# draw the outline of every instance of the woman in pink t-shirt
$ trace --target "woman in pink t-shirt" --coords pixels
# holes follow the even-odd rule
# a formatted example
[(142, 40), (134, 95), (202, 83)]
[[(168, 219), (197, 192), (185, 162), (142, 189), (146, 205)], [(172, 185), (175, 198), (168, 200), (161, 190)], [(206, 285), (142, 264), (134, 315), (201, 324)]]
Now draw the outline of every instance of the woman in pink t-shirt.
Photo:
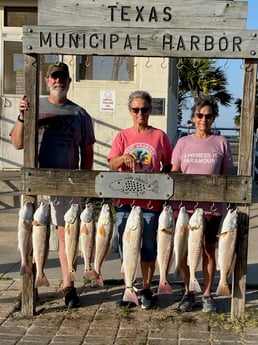
[[(120, 171), (150, 173), (159, 173), (161, 170), (169, 172), (171, 168), (171, 161), (172, 147), (169, 139), (165, 132), (149, 125), (149, 118), (152, 108), (152, 99), (148, 92), (142, 91), (135, 91), (129, 95), (128, 107), (133, 121), (133, 126), (119, 132), (114, 139), (112, 145), (111, 150), (108, 156), (108, 161), (111, 169)], [(114, 201), (116, 212), (116, 223), (118, 234), (119, 251), (121, 259), (123, 258), (122, 238), (125, 228), (126, 222), (132, 207), (132, 205), (141, 207), (143, 215), (143, 230), (141, 252), (141, 266), (143, 285), (140, 298), (142, 303), (142, 307), (146, 309), (153, 307), (153, 302), (152, 293), (150, 289), (155, 268), (155, 264), (157, 252), (157, 245), (156, 234), (158, 226), (158, 218), (162, 208), (162, 203), (160, 200), (138, 199), (129, 199), (124, 198)], [(131, 302), (125, 302), (122, 300), (117, 303), (118, 306), (130, 306)]]
[[(230, 169), (233, 165), (232, 155), (229, 144), (224, 136), (213, 135), (211, 127), (215, 119), (218, 115), (218, 106), (216, 100), (211, 96), (207, 96), (198, 97), (192, 109), (191, 119), (195, 126), (195, 132), (179, 139), (174, 149), (172, 156), (172, 172), (188, 174), (228, 174)], [(190, 215), (194, 212), (196, 206), (203, 209), (205, 213), (205, 220), (206, 226), (204, 243), (203, 248), (203, 264), (204, 288), (202, 300), (203, 304), (203, 312), (209, 312), (216, 311), (216, 306), (211, 293), (216, 268), (215, 255), (215, 245), (217, 240), (217, 236), (221, 220), (223, 203), (198, 202), (198, 200), (194, 202), (187, 202), (183, 203)], [(187, 258), (185, 258), (183, 269), (184, 273), (185, 294), (182, 300), (179, 304), (180, 311), (191, 311), (193, 307), (196, 303), (193, 291), (190, 291), (190, 278), (189, 267), (187, 264)], [(177, 210), (182, 202), (172, 202), (173, 209)]]

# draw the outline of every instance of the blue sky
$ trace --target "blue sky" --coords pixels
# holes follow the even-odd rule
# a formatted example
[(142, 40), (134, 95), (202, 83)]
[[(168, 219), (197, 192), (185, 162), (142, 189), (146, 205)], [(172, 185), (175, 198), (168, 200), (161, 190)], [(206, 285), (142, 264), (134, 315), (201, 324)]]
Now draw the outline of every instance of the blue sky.
[[(218, 60), (217, 64), (223, 68), (226, 74), (228, 82), (228, 87), (229, 91), (233, 96), (235, 98), (242, 98), (243, 80), (243, 72), (242, 65), (243, 61), (237, 59), (231, 60)], [(220, 114), (216, 121), (216, 127), (234, 127), (234, 121), (233, 119), (236, 113), (234, 104), (230, 107), (220, 107)], [(258, 13), (258, 0), (248, 0), (248, 8), (247, 29), (254, 29), (258, 30), (258, 21), (257, 17)], [(184, 117), (183, 123), (187, 121), (189, 117), (189, 110)], [(221, 134), (226, 134), (225, 132)], [(240, 1), (246, 1), (242, 0)]]

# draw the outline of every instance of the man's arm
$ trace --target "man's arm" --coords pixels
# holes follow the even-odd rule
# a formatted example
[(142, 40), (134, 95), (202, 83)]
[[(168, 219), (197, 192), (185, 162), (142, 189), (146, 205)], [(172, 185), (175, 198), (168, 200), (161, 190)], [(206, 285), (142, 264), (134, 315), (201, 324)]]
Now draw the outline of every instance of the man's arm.
[(81, 164), (80, 168), (83, 170), (91, 170), (93, 165), (93, 145), (89, 145), (82, 149), (81, 150)]

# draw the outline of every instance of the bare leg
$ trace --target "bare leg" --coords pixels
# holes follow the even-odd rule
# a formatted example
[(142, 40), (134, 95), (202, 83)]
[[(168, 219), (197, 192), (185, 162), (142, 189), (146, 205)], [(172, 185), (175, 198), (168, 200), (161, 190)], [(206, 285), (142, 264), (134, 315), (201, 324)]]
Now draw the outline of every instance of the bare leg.
[(141, 262), (141, 266), (143, 282), (143, 289), (149, 289), (151, 285), (151, 284), (155, 269), (155, 261), (148, 262), (142, 261)]
[(63, 282), (63, 287), (72, 287), (74, 286), (74, 282), (69, 280), (68, 277), (68, 266), (67, 259), (65, 251), (65, 236), (64, 227), (60, 226), (58, 226), (57, 229), (57, 235), (59, 242), (59, 258), (61, 267)]
[(215, 253), (215, 244), (213, 243), (205, 243), (204, 247), (203, 256), (203, 265), (204, 285), (204, 295), (210, 295), (211, 293), (214, 278), (216, 266)]
[(187, 256), (186, 256), (183, 261), (182, 264), (182, 268), (184, 275), (184, 279), (185, 293), (188, 294), (191, 292), (189, 288), (190, 282), (190, 275), (189, 266), (187, 264)]

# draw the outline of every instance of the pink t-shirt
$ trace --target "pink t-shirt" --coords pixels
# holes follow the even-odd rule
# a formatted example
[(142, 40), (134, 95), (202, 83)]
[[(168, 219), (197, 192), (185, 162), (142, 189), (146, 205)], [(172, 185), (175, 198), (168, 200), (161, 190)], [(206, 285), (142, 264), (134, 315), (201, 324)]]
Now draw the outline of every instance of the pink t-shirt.
[[(123, 130), (116, 135), (113, 141), (111, 149), (107, 159), (110, 160), (111, 158), (120, 156), (126, 154), (132, 154), (136, 159), (136, 172), (143, 172), (147, 173), (151, 172), (155, 173), (159, 173), (163, 166), (167, 166), (171, 162), (172, 146), (166, 133), (159, 129), (151, 127), (146, 132), (138, 132), (133, 128), (128, 128)], [(130, 204), (138, 205), (144, 208), (155, 210), (161, 210), (162, 202), (158, 200), (132, 199), (124, 199), (115, 200), (115, 205)], [(119, 169), (119, 171), (131, 171), (123, 164)]]
[[(183, 174), (221, 174), (224, 168), (228, 169), (233, 166), (233, 162), (231, 150), (228, 142), (225, 137), (217, 135), (212, 135), (205, 139), (197, 138), (193, 133), (179, 139), (173, 151), (171, 164), (180, 168)], [(183, 202), (188, 210), (192, 210), (196, 207), (202, 207), (208, 213), (221, 214), (222, 210), (222, 203), (199, 202), (197, 198), (196, 202)], [(174, 209), (178, 208), (180, 201), (171, 203)]]

